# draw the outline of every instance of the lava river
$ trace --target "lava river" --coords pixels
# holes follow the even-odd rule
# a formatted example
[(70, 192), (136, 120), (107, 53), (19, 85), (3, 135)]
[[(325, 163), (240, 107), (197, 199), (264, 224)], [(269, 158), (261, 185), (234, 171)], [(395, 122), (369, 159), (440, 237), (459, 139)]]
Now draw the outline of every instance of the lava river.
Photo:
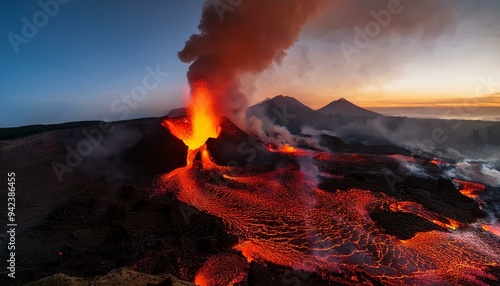
[[(242, 253), (248, 261), (268, 262), (317, 273), (327, 280), (355, 285), (361, 282), (355, 278), (355, 273), (361, 273), (372, 280), (363, 281), (367, 284), (381, 283), (389, 285), (414, 284), (428, 285), (441, 284), (466, 284), (483, 285), (481, 278), (493, 280), (499, 279), (487, 271), (491, 267), (497, 268), (500, 262), (499, 242), (494, 236), (474, 227), (466, 227), (454, 230), (458, 223), (434, 214), (417, 203), (400, 201), (383, 193), (360, 189), (351, 189), (328, 192), (319, 188), (315, 159), (309, 154), (294, 155), (297, 163), (289, 163), (279, 168), (260, 172), (250, 171), (244, 167), (223, 167), (215, 165), (210, 159), (207, 151), (203, 149), (201, 160), (189, 167), (181, 168), (163, 176), (158, 187), (159, 193), (166, 191), (174, 192), (180, 201), (223, 219), (232, 234), (236, 234), (240, 241), (234, 248)], [(369, 215), (372, 210), (380, 207), (396, 211), (410, 212), (448, 228), (441, 231), (418, 232), (411, 239), (401, 240), (385, 232)]]

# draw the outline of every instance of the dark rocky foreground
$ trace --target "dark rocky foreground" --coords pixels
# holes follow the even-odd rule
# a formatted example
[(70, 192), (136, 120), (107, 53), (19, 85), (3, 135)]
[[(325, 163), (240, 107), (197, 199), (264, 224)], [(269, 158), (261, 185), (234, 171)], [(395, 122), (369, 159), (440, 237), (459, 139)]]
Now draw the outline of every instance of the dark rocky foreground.
[[(31, 285), (87, 285), (92, 282), (98, 285), (126, 285), (132, 280), (134, 285), (192, 285), (179, 279), (192, 281), (196, 272), (209, 257), (215, 254), (229, 251), (237, 238), (228, 234), (221, 220), (179, 202), (171, 193), (151, 198), (149, 184), (155, 176), (185, 165), (185, 146), (160, 125), (160, 119), (147, 119), (113, 124), (115, 128), (72, 172), (62, 174), (63, 181), (59, 182), (51, 164), (55, 161), (65, 164), (68, 146), (75, 150), (79, 142), (86, 139), (82, 132), (92, 130), (93, 126), (45, 132), (25, 137), (0, 142), (0, 164), (3, 170), (14, 171), (17, 175), (17, 205), (16, 214), (18, 223), (16, 280), (1, 274), (0, 285), (19, 285), (27, 283)], [(0, 255), (6, 257), (6, 247), (1, 247)], [(1, 244), (5, 245), (7, 237), (2, 233)], [(4, 212), (0, 223), (6, 225), (6, 217)]]
[[(151, 184), (157, 176), (185, 165), (186, 147), (161, 126), (159, 118), (115, 123), (114, 131), (106, 135), (102, 142), (70, 172), (63, 174), (61, 183), (53, 171), (53, 161), (64, 163), (68, 154), (67, 147), (75, 148), (85, 138), (81, 130), (91, 130), (92, 126), (46, 132), (21, 138), (0, 142), (0, 167), (17, 173), (17, 211), (18, 231), (17, 270), (15, 283), (4, 275), (0, 277), (0, 285), (33, 283), (29, 285), (105, 285), (109, 284), (162, 285), (188, 285), (205, 261), (216, 254), (229, 253), (239, 256), (232, 248), (238, 238), (229, 234), (222, 220), (177, 201), (173, 192), (151, 197), (153, 191)], [(418, 176), (403, 170), (398, 161), (387, 157), (396, 154), (410, 156), (410, 151), (390, 146), (371, 147), (346, 144), (336, 137), (320, 137), (323, 146), (334, 152), (365, 155), (347, 160), (339, 160), (334, 164), (321, 158), (315, 158), (321, 172), (336, 176), (320, 176), (319, 188), (331, 192), (353, 188), (367, 189), (387, 194), (399, 199), (416, 202), (439, 215), (465, 223), (471, 223), (486, 216), (477, 202), (461, 194), (450, 180), (443, 177), (438, 167), (429, 163), (427, 158), (414, 157), (428, 175)], [(252, 163), (262, 170), (286, 164), (294, 164), (295, 158), (282, 154), (271, 152), (226, 120), (219, 139), (210, 139), (207, 146), (216, 163), (223, 166), (234, 160), (240, 165), (248, 164), (247, 157), (238, 152), (239, 145), (255, 146), (256, 153)], [(248, 282), (240, 285), (326, 285), (335, 284), (313, 273), (301, 272), (279, 265), (252, 262), (249, 267)], [(387, 232), (400, 239), (409, 239), (419, 232), (448, 230), (410, 213), (394, 212), (384, 206), (374, 207), (369, 216)], [(353, 281), (377, 284), (376, 281), (359, 272)], [(1, 247), (0, 255), (5, 258), (6, 248)], [(7, 217), (2, 213), (1, 224), (5, 225)], [(2, 246), (7, 237), (2, 233)]]

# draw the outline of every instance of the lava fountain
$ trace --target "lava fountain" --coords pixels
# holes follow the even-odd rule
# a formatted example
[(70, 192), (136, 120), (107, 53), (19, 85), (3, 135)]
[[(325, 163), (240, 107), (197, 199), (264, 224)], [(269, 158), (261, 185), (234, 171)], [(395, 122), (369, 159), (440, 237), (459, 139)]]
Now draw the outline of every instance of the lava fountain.
[[(497, 230), (490, 226), (483, 226), (482, 232), (467, 225), (432, 212), (418, 203), (400, 200), (389, 195), (368, 190), (351, 188), (328, 192), (319, 187), (316, 180), (308, 173), (317, 168), (317, 158), (324, 158), (287, 145), (279, 151), (284, 155), (303, 160), (305, 166), (295, 163), (256, 173), (244, 167), (219, 166), (212, 161), (205, 144), (207, 139), (218, 137), (220, 118), (214, 111), (209, 89), (203, 81), (192, 86), (192, 99), (187, 111), (187, 117), (166, 119), (162, 124), (188, 146), (187, 167), (178, 169), (159, 178), (157, 195), (171, 190), (180, 201), (222, 219), (231, 234), (238, 236), (238, 243), (232, 247), (248, 261), (224, 256), (210, 258), (197, 273), (195, 279), (197, 285), (231, 285), (245, 280), (249, 262), (272, 263), (303, 271), (314, 272), (326, 280), (354, 285), (360, 282), (351, 277), (358, 274), (386, 285), (417, 284), (427, 285), (467, 283), (475, 285), (484, 285), (481, 279), (499, 280), (487, 270), (499, 266), (500, 257), (497, 252), (498, 242), (487, 232), (495, 234)], [(418, 232), (410, 239), (400, 240), (386, 232), (370, 215), (376, 209), (414, 214), (443, 228), (439, 231)], [(202, 168), (192, 168), (195, 158), (199, 152)], [(336, 164), (346, 159), (338, 154), (330, 159)], [(412, 159), (402, 156), (390, 155), (389, 159)], [(348, 161), (359, 162), (364, 160), (350, 156)]]
[(196, 154), (205, 146), (205, 142), (210, 138), (217, 138), (220, 130), (220, 117), (215, 111), (215, 106), (211, 96), (209, 87), (205, 81), (199, 81), (191, 85), (191, 101), (187, 108), (187, 117), (179, 118), (169, 118), (165, 119), (162, 125), (168, 128), (173, 135), (180, 139), (188, 146), (187, 163), (188, 167), (192, 166)]

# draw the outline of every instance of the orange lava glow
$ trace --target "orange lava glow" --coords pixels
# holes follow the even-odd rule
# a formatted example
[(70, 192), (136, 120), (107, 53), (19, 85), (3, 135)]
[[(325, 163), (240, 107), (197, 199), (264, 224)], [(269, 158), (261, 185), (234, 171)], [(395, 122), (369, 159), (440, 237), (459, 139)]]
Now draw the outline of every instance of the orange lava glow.
[[(488, 267), (500, 265), (500, 254), (497, 250), (499, 244), (490, 234), (469, 229), (467, 225), (439, 215), (414, 202), (400, 200), (380, 192), (355, 188), (328, 192), (318, 187), (318, 177), (321, 173), (314, 162), (347, 162), (369, 167), (373, 167), (373, 158), (385, 162), (403, 161), (415, 163), (415, 158), (399, 155), (363, 155), (343, 153), (331, 153), (300, 150), (288, 145), (277, 150), (289, 157), (309, 156), (312, 160), (302, 160), (300, 166), (291, 163), (276, 169), (258, 172), (250, 167), (239, 167), (219, 166), (214, 163), (205, 145), (206, 139), (218, 136), (219, 119), (212, 111), (209, 92), (203, 83), (194, 87), (187, 119), (167, 119), (164, 123), (174, 135), (183, 140), (188, 147), (188, 166), (177, 169), (161, 177), (158, 182), (158, 195), (166, 190), (173, 192), (180, 201), (222, 219), (230, 233), (238, 237), (238, 243), (234, 246), (246, 259), (234, 254), (220, 255), (209, 258), (196, 274), (195, 284), (200, 286), (221, 285), (235, 285), (246, 280), (249, 262), (272, 263), (300, 270), (314, 272), (333, 282), (351, 285), (359, 284), (355, 274), (362, 273), (378, 282), (371, 284), (398, 285), (410, 284), (429, 285), (481, 284), (481, 277), (499, 281), (487, 271)], [(420, 232), (410, 239), (401, 240), (390, 234), (370, 217), (371, 212), (378, 209), (412, 213), (445, 228), (454, 230)], [(484, 189), (485, 185), (455, 180), (463, 186), (462, 193), (471, 196)], [(495, 228), (482, 226), (486, 230), (496, 233)], [(200, 151), (200, 161), (194, 159)]]
[(491, 225), (483, 224), (482, 227), (484, 230), (489, 232), (499, 237), (500, 237), (500, 225), (496, 224), (497, 225)]
[(223, 254), (221, 255), (213, 256), (206, 261), (196, 275), (194, 282), (198, 286), (215, 286), (226, 285), (231, 286), (246, 281), (249, 266), (243, 258), (233, 254)]
[(390, 155), (389, 157), (396, 160), (404, 161), (412, 163), (416, 163), (418, 161), (415, 158), (398, 154), (393, 154), (395, 155)]
[(311, 156), (314, 152), (310, 150), (298, 148), (292, 146), (287, 143), (286, 144), (276, 147), (271, 144), (267, 145), (266, 148), (269, 152), (286, 154), (290, 156)]
[(296, 149), (292, 146), (288, 145), (290, 144), (285, 144), (281, 149), (280, 147), (280, 151), (284, 153), (295, 153), (296, 151)]
[[(200, 210), (221, 218), (227, 226), (229, 232), (237, 236), (239, 241), (234, 248), (242, 253), (248, 261), (269, 262), (293, 268), (297, 270), (312, 271), (334, 282), (357, 286), (359, 281), (353, 281), (354, 273), (363, 273), (380, 283), (386, 285), (416, 284), (421, 285), (454, 285), (461, 284), (482, 285), (480, 278), (499, 280), (487, 272), (488, 267), (500, 265), (500, 254), (497, 250), (499, 242), (485, 232), (479, 232), (457, 222), (433, 213), (415, 202), (404, 202), (383, 193), (360, 189), (338, 190), (334, 192), (328, 192), (318, 188), (316, 178), (310, 174), (317, 168), (306, 159), (305, 166), (287, 165), (273, 171), (251, 172), (246, 173), (246, 167), (225, 167), (214, 165), (209, 170), (198, 168), (180, 168), (162, 177), (158, 182), (160, 193), (166, 190), (174, 192), (179, 200)], [(411, 212), (437, 224), (452, 229), (461, 228), (456, 231), (432, 231), (420, 233), (408, 240), (401, 240), (389, 234), (370, 217), (370, 212), (379, 208), (395, 211)], [(225, 274), (218, 280), (217, 271), (228, 271), (226, 263), (210, 262), (206, 268), (199, 271), (196, 280), (197, 285), (227, 285), (219, 281), (228, 281), (230, 275)], [(319, 153), (315, 160), (329, 159), (324, 154)], [(331, 273), (343, 274), (333, 278)], [(362, 161), (363, 156), (355, 156)]]
[(459, 189), (462, 194), (468, 197), (475, 199), (477, 199), (481, 193), (485, 190), (486, 186), (484, 184), (454, 179), (454, 181), (461, 185), (460, 189)]
[(428, 220), (441, 227), (450, 229), (455, 230), (458, 228), (462, 228), (468, 226), (464, 224), (450, 218), (446, 218), (438, 215), (426, 209), (421, 205), (413, 202), (407, 201), (400, 202), (395, 202), (390, 205), (390, 211), (399, 211), (403, 212), (412, 213)]
[(438, 159), (434, 159), (430, 161), (432, 164), (437, 165), (450, 165), (450, 164), (444, 161), (436, 160)]
[(163, 122), (163, 126), (167, 127), (173, 135), (180, 139), (188, 146), (187, 165), (191, 166), (194, 159), (200, 148), (206, 143), (207, 139), (218, 137), (220, 129), (219, 127), (220, 121), (220, 117), (213, 111), (215, 110), (209, 90), (205, 82), (201, 81), (193, 85), (191, 92), (191, 101), (188, 106), (187, 111), (187, 118), (176, 118), (172, 119), (168, 118)]

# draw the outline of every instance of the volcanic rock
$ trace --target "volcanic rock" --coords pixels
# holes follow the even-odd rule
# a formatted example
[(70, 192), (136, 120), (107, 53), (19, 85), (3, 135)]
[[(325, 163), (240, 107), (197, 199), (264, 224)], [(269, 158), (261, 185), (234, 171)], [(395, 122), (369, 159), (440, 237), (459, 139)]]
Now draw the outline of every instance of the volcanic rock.
[(113, 270), (104, 276), (100, 276), (93, 278), (74, 277), (64, 274), (57, 274), (29, 283), (25, 285), (30, 286), (47, 286), (56, 285), (79, 286), (93, 285), (95, 286), (118, 285), (152, 286), (194, 286), (194, 284), (189, 282), (180, 280), (171, 275), (151, 275), (134, 271), (134, 270), (127, 268), (122, 268)]
[(226, 118), (224, 117), (220, 125), (221, 127), (221, 132), (217, 138), (211, 138), (207, 140), (207, 147), (212, 157), (217, 164), (221, 166), (228, 166), (245, 165), (250, 163), (255, 164), (273, 163), (277, 159), (278, 155), (269, 151), (263, 144), (250, 136)]
[(151, 122), (148, 122), (140, 127), (143, 138), (125, 154), (125, 160), (134, 166), (148, 174), (155, 175), (166, 173), (175, 169), (186, 165), (186, 159), (187, 147), (182, 141), (171, 134), (169, 130), (161, 125), (162, 119), (158, 119)]

